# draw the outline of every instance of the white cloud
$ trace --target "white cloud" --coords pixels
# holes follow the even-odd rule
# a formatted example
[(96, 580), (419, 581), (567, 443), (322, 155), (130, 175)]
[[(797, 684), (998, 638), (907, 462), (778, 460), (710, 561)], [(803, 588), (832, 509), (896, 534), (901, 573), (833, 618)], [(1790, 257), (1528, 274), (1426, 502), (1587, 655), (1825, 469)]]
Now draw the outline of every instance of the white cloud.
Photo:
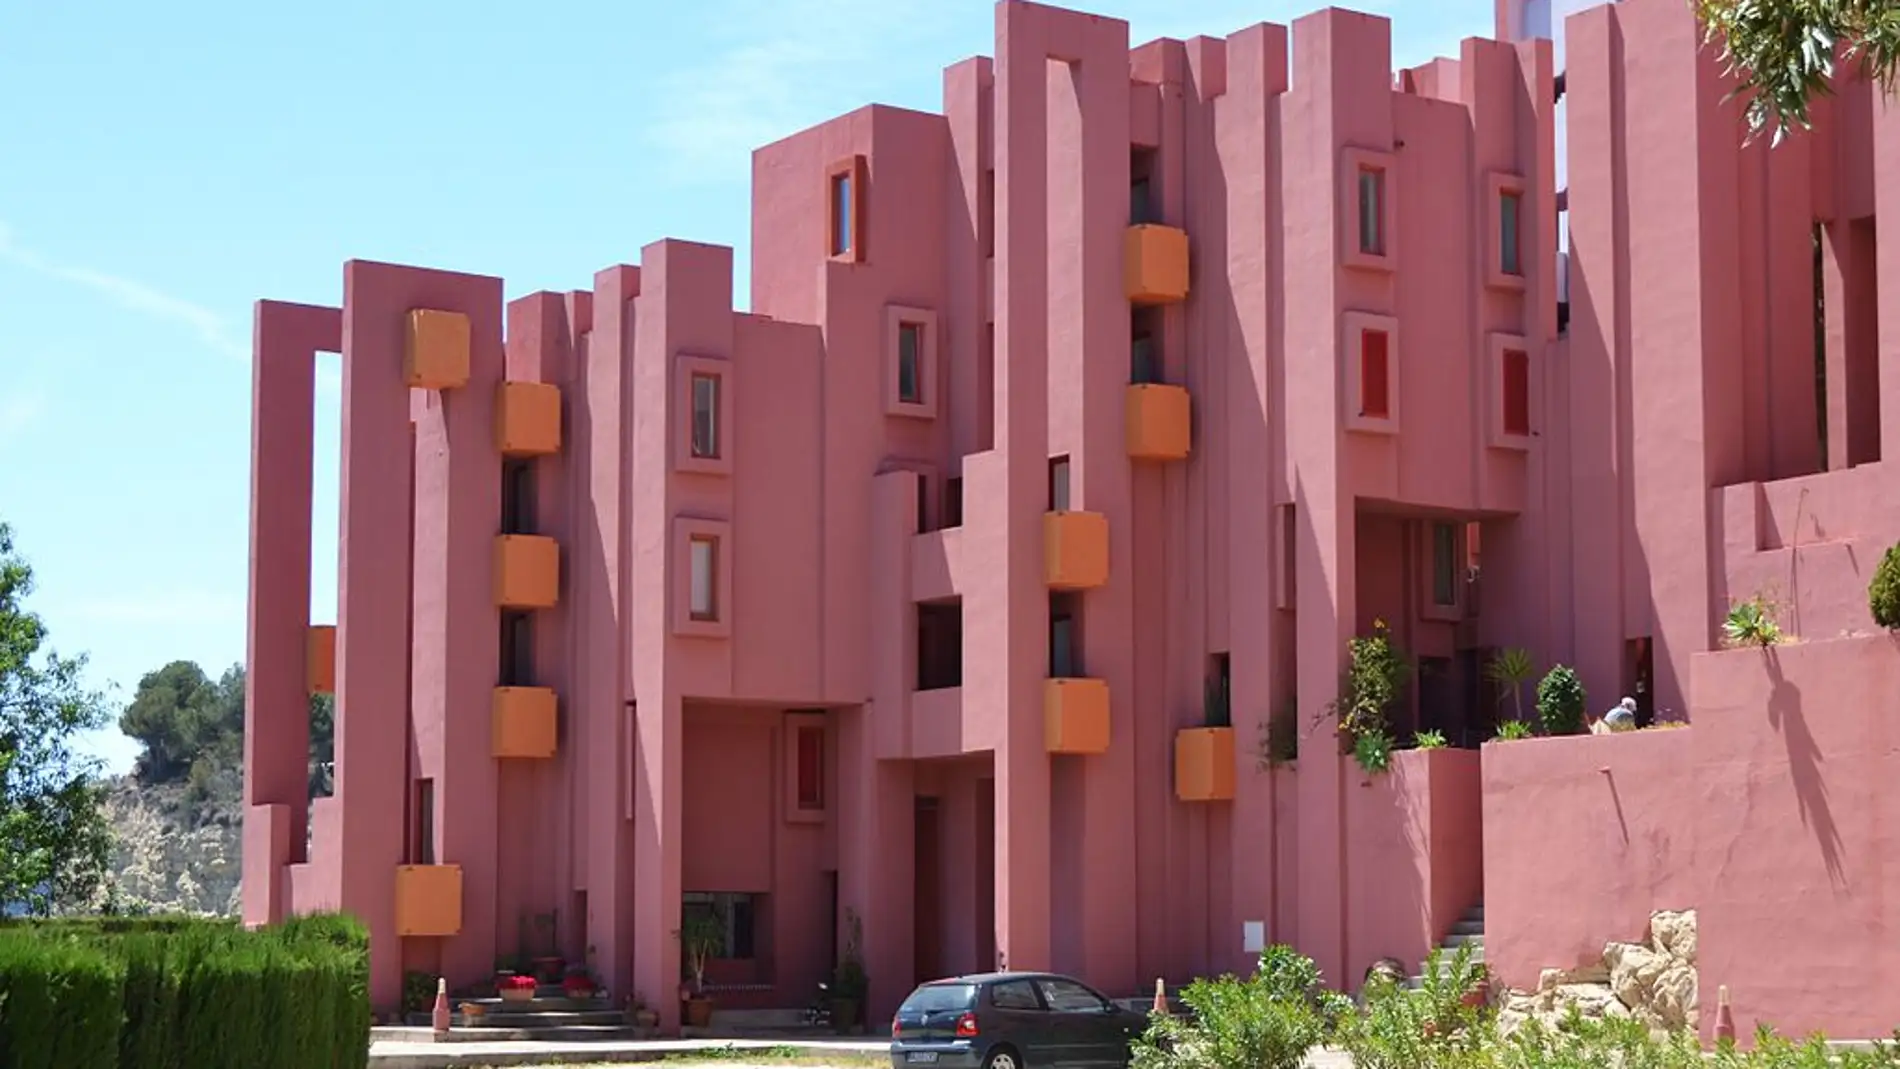
[(141, 282), (92, 268), (58, 263), (14, 242), (12, 228), (0, 221), (0, 258), (39, 275), (89, 289), (121, 308), (180, 326), (195, 334), (209, 347), (220, 354), (237, 359), (249, 359), (249, 346), (231, 334), (224, 319), (211, 309), (153, 288)]

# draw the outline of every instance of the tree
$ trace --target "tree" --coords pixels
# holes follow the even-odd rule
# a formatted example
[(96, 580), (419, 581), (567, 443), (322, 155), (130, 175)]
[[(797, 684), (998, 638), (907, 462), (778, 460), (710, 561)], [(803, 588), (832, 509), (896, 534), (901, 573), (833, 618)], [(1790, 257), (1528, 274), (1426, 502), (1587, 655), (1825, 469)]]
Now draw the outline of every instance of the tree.
[[(146, 786), (185, 782), (185, 802), (197, 809), (217, 800), (220, 794), (234, 792), (241, 775), (244, 735), (246, 670), (243, 665), (234, 665), (213, 682), (194, 661), (175, 661), (145, 675), (119, 721), (120, 729), (143, 746), (135, 774)], [(310, 699), (310, 786), (312, 798), (331, 793), (333, 738), (333, 703), (330, 695), (318, 694)]]
[(112, 839), (104, 813), (98, 760), (75, 752), (74, 741), (79, 732), (101, 728), (110, 720), (105, 698), (83, 684), (84, 657), (63, 658), (45, 645), (48, 631), (40, 618), (22, 607), (33, 586), (31, 567), (15, 552), (11, 529), (0, 522), (0, 908), (42, 914), (86, 903), (104, 883)]
[(1748, 100), (1746, 115), (1752, 137), (1771, 130), (1776, 144), (1792, 130), (1808, 128), (1810, 102), (1828, 93), (1837, 61), (1844, 61), (1891, 94), (1900, 68), (1900, 5), (1890, 0), (1693, 0), (1708, 43), (1720, 43), (1727, 68), (1741, 80), (1737, 92)]

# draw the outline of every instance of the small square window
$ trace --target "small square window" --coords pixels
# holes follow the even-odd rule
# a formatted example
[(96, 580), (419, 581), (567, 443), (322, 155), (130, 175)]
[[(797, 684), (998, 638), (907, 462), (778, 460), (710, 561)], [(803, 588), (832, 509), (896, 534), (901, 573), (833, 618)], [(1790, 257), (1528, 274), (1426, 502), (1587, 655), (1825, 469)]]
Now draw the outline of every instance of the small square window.
[(1391, 414), (1389, 344), (1389, 335), (1383, 330), (1366, 329), (1361, 333), (1360, 364), (1360, 416), (1374, 419), (1389, 419)]
[(719, 548), (717, 538), (695, 534), (690, 541), (690, 563), (689, 612), (691, 620), (702, 622), (716, 621), (718, 617), (717, 572)]
[(899, 401), (908, 404), (923, 404), (925, 400), (923, 382), (924, 338), (924, 324), (907, 321), (900, 323), (898, 331), (898, 383)]
[(695, 459), (717, 459), (720, 455), (719, 399), (720, 379), (716, 374), (695, 373), (692, 377), (692, 408), (691, 453)]
[(1498, 202), (1499, 220), (1499, 266), (1502, 273), (1509, 275), (1522, 275), (1520, 230), (1521, 194), (1515, 191), (1507, 190), (1500, 193)]
[(1363, 167), (1358, 172), (1357, 188), (1358, 192), (1359, 251), (1366, 255), (1383, 256), (1385, 251), (1384, 226), (1385, 173), (1382, 169)]

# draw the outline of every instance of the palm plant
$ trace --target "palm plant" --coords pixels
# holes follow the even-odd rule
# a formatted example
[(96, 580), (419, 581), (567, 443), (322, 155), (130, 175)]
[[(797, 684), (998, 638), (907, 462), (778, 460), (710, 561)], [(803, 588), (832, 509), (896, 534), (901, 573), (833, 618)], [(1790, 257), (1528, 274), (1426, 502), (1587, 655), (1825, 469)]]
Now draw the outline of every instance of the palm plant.
[(1486, 679), (1505, 689), (1498, 697), (1501, 704), (1507, 692), (1513, 704), (1515, 719), (1523, 721), (1522, 686), (1534, 675), (1534, 665), (1528, 652), (1522, 648), (1510, 647), (1498, 651), (1485, 666)]

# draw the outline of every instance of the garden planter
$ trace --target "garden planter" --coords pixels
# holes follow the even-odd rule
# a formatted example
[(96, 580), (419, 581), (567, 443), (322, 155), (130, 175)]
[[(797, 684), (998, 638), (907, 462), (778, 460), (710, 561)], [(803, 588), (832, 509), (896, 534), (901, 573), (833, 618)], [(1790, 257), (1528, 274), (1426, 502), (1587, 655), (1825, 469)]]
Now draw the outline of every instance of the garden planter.
[(593, 998), (596, 993), (596, 986), (590, 982), (583, 983), (567, 982), (563, 984), (563, 995), (572, 1000), (584, 1000)]
[(535, 989), (531, 987), (505, 987), (499, 990), (499, 997), (505, 1002), (525, 1002), (532, 1001), (535, 996)]
[(686, 1027), (703, 1028), (710, 1024), (713, 1010), (713, 1003), (711, 999), (703, 997), (689, 997), (682, 1002), (682, 1022)]
[(657, 1028), (659, 1016), (656, 1010), (648, 1008), (642, 1008), (635, 1011), (632, 1016), (635, 1027), (645, 1029)]

